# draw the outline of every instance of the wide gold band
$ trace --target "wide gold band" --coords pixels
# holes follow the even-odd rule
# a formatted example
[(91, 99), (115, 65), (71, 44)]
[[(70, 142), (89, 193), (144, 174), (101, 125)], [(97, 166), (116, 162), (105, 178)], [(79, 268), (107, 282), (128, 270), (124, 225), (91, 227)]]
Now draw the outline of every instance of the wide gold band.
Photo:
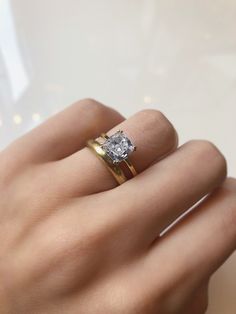
[[(102, 144), (100, 143), (96, 140), (89, 140), (87, 143), (87, 147), (91, 149), (94, 154), (101, 160), (102, 160), (107, 168), (111, 173), (116, 180), (118, 184), (123, 184), (127, 179), (123, 171), (119, 165), (120, 164), (113, 163), (110, 158), (102, 147)], [(133, 177), (137, 175), (137, 173), (134, 167), (131, 162), (127, 157), (126, 159), (122, 161), (127, 166)], [(105, 140), (109, 138), (105, 133), (102, 133), (100, 137)]]

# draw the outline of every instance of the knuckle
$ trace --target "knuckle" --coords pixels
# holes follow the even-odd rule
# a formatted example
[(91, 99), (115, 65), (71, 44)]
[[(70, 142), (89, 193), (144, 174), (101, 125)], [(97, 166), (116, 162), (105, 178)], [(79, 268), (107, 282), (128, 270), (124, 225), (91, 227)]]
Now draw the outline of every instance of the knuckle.
[(139, 112), (140, 116), (141, 114), (141, 119), (145, 119), (149, 121), (149, 123), (154, 123), (152, 124), (160, 123), (164, 124), (164, 125), (169, 123), (169, 122), (163, 113), (157, 110), (153, 109), (145, 109)]
[(227, 173), (227, 163), (225, 158), (223, 155), (215, 145), (211, 142), (207, 140), (192, 140), (187, 143), (192, 146), (197, 155), (197, 158), (204, 160), (205, 162), (209, 162), (209, 164), (214, 164), (218, 172), (223, 177), (225, 177)]
[(220, 154), (221, 154), (214, 144), (211, 142), (207, 140), (191, 140), (190, 142), (189, 140), (189, 144), (193, 145), (196, 149), (197, 150), (201, 153), (208, 155), (210, 155), (210, 157)]
[(97, 119), (98, 118), (103, 117), (104, 119), (104, 115), (107, 111), (108, 109), (109, 108), (95, 100), (90, 98), (86, 98), (74, 104), (74, 105), (76, 108), (76, 110), (82, 110), (84, 116), (85, 115), (91, 115)]
[(84, 105), (86, 106), (88, 105), (97, 107), (95, 106), (100, 105), (102, 106), (103, 105), (99, 103), (99, 102), (92, 98), (85, 98), (81, 100), (77, 103)]
[(170, 143), (173, 147), (178, 145), (178, 136), (176, 131), (173, 125), (172, 124), (166, 117), (162, 112), (154, 109), (146, 109), (139, 112), (140, 118), (141, 121), (145, 121), (149, 128), (158, 128), (159, 134), (160, 132), (164, 135), (166, 142)]
[(217, 152), (218, 151), (215, 145), (211, 142), (207, 140), (192, 140), (188, 142), (201, 152), (208, 154), (206, 155), (210, 154), (211, 156)]
[(93, 99), (89, 98), (81, 100), (77, 103), (74, 104), (75, 108), (75, 115), (77, 111), (83, 117), (83, 121), (90, 121), (90, 123), (86, 125), (89, 129), (92, 126), (100, 132), (101, 125), (104, 125), (104, 121), (107, 129), (108, 129), (120, 123), (124, 120), (124, 118), (119, 112), (114, 109), (103, 104)]

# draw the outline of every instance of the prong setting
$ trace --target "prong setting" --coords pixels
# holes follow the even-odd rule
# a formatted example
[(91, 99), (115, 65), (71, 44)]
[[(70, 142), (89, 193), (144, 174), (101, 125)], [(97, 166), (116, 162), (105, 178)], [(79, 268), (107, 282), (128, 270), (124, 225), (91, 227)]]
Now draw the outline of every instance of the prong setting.
[(105, 141), (102, 145), (102, 147), (111, 160), (113, 164), (118, 164), (123, 161), (126, 160), (131, 153), (136, 150), (136, 146), (134, 146), (130, 139), (126, 136), (122, 130), (118, 130), (115, 134), (112, 135), (107, 139)]

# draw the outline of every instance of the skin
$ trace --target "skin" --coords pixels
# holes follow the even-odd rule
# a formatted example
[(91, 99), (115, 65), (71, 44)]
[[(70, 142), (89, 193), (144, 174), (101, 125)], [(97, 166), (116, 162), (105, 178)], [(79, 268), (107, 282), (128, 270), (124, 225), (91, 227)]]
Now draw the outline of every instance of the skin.
[[(236, 179), (226, 177), (226, 163), (224, 157), (212, 143), (201, 140), (190, 141), (179, 148), (176, 130), (161, 112), (153, 110), (145, 110), (126, 120), (117, 112), (93, 100), (88, 99), (76, 103), (13, 143), (0, 153), (0, 279), (0, 314), (7, 314), (144, 314), (205, 314), (208, 302), (208, 284), (211, 276), (236, 248)], [(139, 149), (130, 157), (140, 175), (119, 186), (106, 168), (85, 146), (86, 140), (97, 137), (102, 132), (114, 133), (118, 129), (124, 130)], [(166, 228), (196, 203), (194, 210), (187, 214), (163, 234)]]

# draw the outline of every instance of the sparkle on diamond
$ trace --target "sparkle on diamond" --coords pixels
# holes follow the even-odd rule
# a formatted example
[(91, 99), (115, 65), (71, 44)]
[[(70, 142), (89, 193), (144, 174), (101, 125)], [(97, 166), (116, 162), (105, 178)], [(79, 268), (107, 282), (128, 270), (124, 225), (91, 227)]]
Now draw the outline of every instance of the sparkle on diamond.
[(118, 163), (122, 161), (127, 158), (130, 153), (134, 151), (135, 147), (134, 146), (130, 140), (122, 131), (118, 131), (103, 143), (102, 147), (106, 152), (113, 162), (114, 163)]

